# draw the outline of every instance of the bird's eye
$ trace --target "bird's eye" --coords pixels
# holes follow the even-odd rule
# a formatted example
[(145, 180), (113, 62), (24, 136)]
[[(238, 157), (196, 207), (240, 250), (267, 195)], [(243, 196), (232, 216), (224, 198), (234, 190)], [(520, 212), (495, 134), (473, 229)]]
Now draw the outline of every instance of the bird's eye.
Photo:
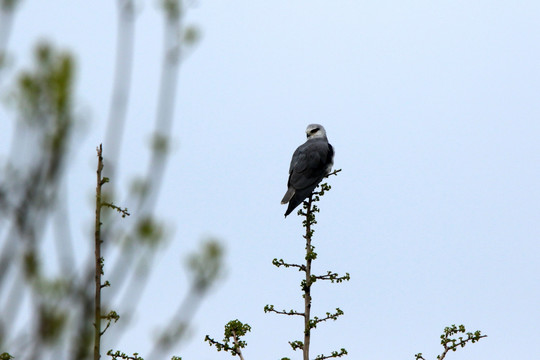
[(320, 130), (318, 129), (320, 128), (316, 128), (312, 130), (309, 132), (313, 134), (315, 133)]

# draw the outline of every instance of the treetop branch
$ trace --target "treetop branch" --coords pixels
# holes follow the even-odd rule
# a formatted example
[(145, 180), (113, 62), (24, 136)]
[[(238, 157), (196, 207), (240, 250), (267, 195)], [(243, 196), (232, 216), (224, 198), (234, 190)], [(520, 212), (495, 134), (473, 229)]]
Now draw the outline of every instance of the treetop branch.
[(329, 354), (328, 356), (322, 354), (317, 356), (315, 359), (316, 360), (323, 360), (332, 358), (336, 358), (341, 357), (348, 354), (347, 350), (343, 348), (338, 352), (339, 351), (333, 351), (330, 356)]
[(290, 315), (305, 316), (305, 314), (292, 309), (288, 311), (284, 310), (281, 311), (275, 310), (274, 305), (266, 305), (264, 308), (264, 312), (267, 313), (267, 312), (271, 312), (284, 315)]
[(339, 274), (328, 271), (328, 273), (324, 275), (315, 276), (315, 279), (322, 280), (328, 280), (332, 282), (333, 283), (335, 282), (340, 283), (344, 281), (349, 281), (350, 279), (350, 275), (351, 274), (347, 273), (343, 276), (339, 276)]
[(284, 260), (282, 259), (273, 259), (272, 264), (277, 267), (279, 267), (283, 266), (287, 268), (291, 267), (295, 267), (299, 269), (299, 271), (305, 271), (305, 265), (293, 264), (284, 262)]

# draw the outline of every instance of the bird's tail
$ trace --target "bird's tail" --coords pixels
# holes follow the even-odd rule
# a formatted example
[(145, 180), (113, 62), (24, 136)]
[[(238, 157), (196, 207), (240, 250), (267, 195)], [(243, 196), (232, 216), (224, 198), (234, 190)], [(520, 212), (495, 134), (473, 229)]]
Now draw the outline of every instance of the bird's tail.
[(295, 194), (295, 190), (293, 187), (289, 187), (286, 193), (281, 201), (281, 204), (285, 204), (289, 202), (294, 195)]
[(289, 215), (295, 208), (303, 202), (306, 198), (310, 196), (317, 185), (315, 184), (316, 185), (303, 189), (297, 190), (291, 198), (286, 212), (285, 217)]

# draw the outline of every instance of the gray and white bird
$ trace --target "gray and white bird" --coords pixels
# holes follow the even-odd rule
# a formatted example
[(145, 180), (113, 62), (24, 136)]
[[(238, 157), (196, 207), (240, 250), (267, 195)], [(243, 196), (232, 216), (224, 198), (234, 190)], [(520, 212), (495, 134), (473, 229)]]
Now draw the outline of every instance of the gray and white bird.
[(333, 147), (329, 144), (324, 127), (318, 124), (309, 124), (306, 129), (307, 141), (296, 149), (292, 157), (289, 172), (288, 184), (287, 185), (288, 189), (281, 202), (281, 204), (289, 203), (285, 216), (289, 215), (293, 210), (309, 196), (326, 175), (330, 173), (333, 165), (334, 151)]

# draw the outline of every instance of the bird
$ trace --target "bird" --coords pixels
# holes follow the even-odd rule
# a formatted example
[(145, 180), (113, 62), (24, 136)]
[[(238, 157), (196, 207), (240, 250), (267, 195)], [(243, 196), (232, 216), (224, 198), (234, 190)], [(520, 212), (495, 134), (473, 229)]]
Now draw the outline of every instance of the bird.
[(328, 175), (332, 169), (334, 156), (334, 149), (328, 141), (324, 127), (319, 124), (309, 124), (306, 129), (307, 141), (298, 147), (293, 154), (289, 170), (289, 176), (287, 186), (287, 190), (280, 204), (289, 204), (285, 214), (286, 218), (296, 207), (312, 194), (313, 191), (326, 175)]

